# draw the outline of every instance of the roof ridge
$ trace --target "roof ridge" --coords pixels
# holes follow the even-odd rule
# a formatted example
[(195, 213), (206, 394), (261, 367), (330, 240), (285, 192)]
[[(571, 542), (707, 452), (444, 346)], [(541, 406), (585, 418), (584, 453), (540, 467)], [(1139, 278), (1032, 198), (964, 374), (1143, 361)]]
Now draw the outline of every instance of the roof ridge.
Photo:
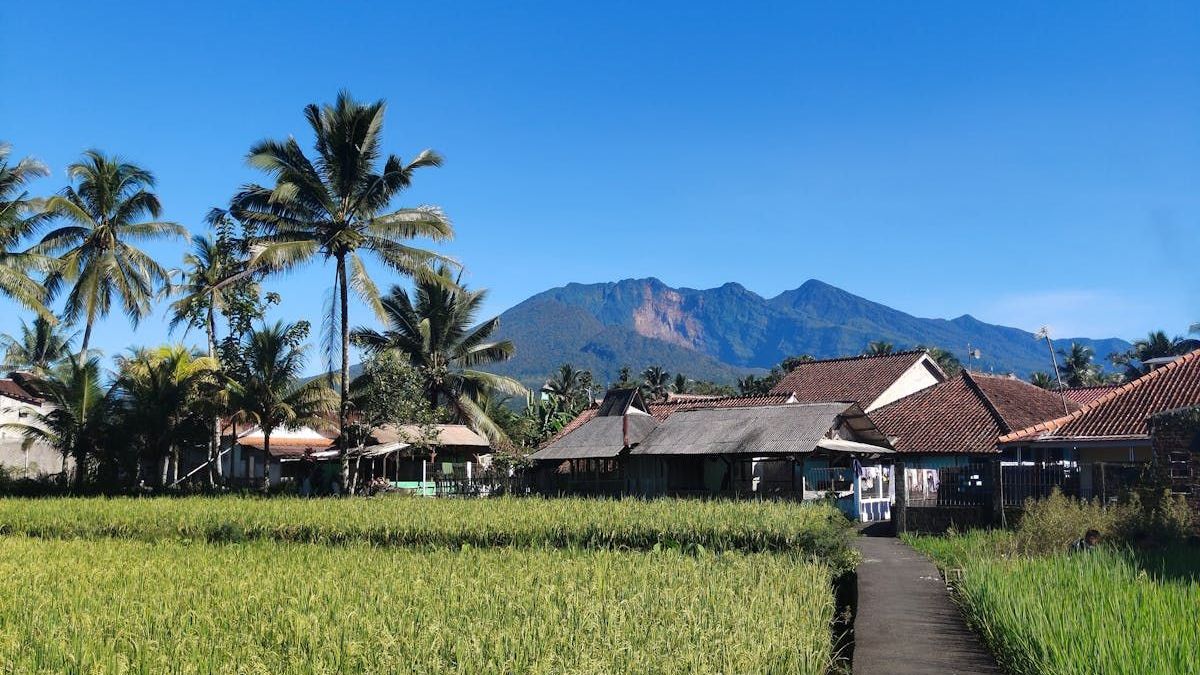
[(1077, 410), (1069, 414), (1001, 436), (997, 443), (1005, 443), (1012, 442), (1043, 431), (1053, 431), (1115, 399), (1122, 396), (1126, 393), (1143, 387), (1146, 383), (1161, 377), (1169, 371), (1175, 370), (1200, 357), (1200, 349), (1196, 349), (1134, 380), (1118, 386), (1111, 391), (1082, 406)]
[(797, 364), (796, 368), (816, 363), (824, 363), (848, 361), (911, 355), (928, 353), (925, 349), (915, 349), (911, 350), (894, 351), (886, 354), (862, 354), (850, 356), (836, 357), (821, 359), (815, 359)]
[(967, 385), (982, 401), (993, 418), (997, 423), (1003, 435), (1012, 431), (1011, 427), (1004, 418), (995, 404), (967, 369), (961, 370), (961, 377)]

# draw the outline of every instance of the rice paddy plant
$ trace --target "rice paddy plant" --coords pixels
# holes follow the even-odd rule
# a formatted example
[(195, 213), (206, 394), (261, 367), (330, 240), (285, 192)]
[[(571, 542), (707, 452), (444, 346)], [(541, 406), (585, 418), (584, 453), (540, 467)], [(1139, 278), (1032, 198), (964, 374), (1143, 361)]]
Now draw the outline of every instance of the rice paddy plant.
[(1013, 554), (1004, 534), (971, 533), (960, 537), (910, 537), (910, 542), (948, 567), (959, 567), (963, 573), (956, 583), (956, 592), (972, 625), (978, 630), (1009, 672), (1025, 675), (1200, 673), (1200, 560), (1200, 549), (1183, 547), (1156, 552), (1135, 552), (1104, 547), (1088, 553), (1029, 556)]
[(150, 541), (177, 539), (211, 542), (267, 541), (328, 544), (367, 543), (380, 546), (477, 547), (536, 547), (650, 550), (657, 548), (718, 551), (764, 551), (791, 552), (821, 559), (841, 572), (853, 567), (855, 560), (848, 544), (849, 528), (844, 516), (828, 506), (786, 503), (673, 500), (502, 499), (484, 500), (438, 500), (396, 497), (369, 499), (322, 499), (223, 497), (193, 497), (174, 499), (98, 498), (0, 499), (0, 533), (49, 538), (120, 538)]
[(764, 553), (687, 554), (677, 551), (638, 552), (606, 550), (381, 548), (357, 542), (339, 546), (266, 542), (220, 545), (172, 540), (145, 542), (114, 539), (67, 540), (11, 536), (0, 542), (0, 671), (27, 673), (332, 673), (336, 672), (685, 673), (824, 673), (831, 663), (829, 623), (833, 613), (829, 567), (788, 556)]

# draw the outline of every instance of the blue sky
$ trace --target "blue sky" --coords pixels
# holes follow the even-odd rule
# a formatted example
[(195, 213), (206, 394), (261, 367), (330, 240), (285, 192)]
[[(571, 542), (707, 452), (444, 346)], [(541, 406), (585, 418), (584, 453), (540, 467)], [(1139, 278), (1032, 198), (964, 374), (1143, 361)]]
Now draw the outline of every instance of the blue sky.
[[(323, 3), (269, 2), (0, 4), (0, 138), (48, 163), (55, 173), (34, 187), (45, 194), (65, 184), (64, 167), (90, 146), (118, 153), (155, 171), (167, 217), (197, 230), (208, 207), (224, 203), (242, 182), (261, 179), (242, 160), (253, 141), (290, 135), (309, 141), (300, 109), (307, 103), (331, 101), (339, 88), (389, 102), (384, 147), (405, 157), (429, 146), (446, 155), (446, 166), (422, 173), (398, 205), (440, 204), (455, 221), (458, 239), (442, 249), (467, 264), (470, 284), (490, 288), (493, 313), (551, 286), (654, 275), (673, 285), (705, 288), (734, 280), (768, 297), (814, 277), (919, 316), (963, 315), (1030, 329), (1050, 323), (1058, 336), (1135, 337), (1154, 327), (1178, 334), (1200, 315), (1200, 3), (785, 3), (744, 6), (725, 3)], [(278, 318), (318, 320), (332, 268), (316, 266), (268, 284), (285, 296)], [(133, 331), (119, 315), (98, 326), (94, 343), (109, 352), (168, 339), (161, 311)], [(152, 247), (162, 262), (177, 263), (183, 243)], [(15, 329), (15, 309), (0, 301), (1, 331)]]

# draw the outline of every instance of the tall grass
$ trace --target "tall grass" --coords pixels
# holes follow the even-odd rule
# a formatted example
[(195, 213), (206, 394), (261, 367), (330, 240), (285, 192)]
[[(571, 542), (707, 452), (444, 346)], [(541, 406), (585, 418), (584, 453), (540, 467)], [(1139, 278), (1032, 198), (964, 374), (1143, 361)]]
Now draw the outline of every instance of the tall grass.
[(33, 500), (0, 498), (0, 533), (49, 538), (117, 538), (149, 541), (176, 539), (211, 542), (268, 541), (331, 544), (364, 543), (383, 546), (596, 548), (646, 550), (663, 547), (713, 551), (790, 552), (820, 559), (840, 571), (852, 568), (855, 560), (847, 542), (851, 532), (843, 515), (825, 505), (679, 500), (610, 500), (554, 499), (438, 500), (407, 498), (316, 500), (280, 498), (194, 497), (177, 499), (75, 498)]
[(910, 543), (937, 559), (944, 566), (963, 570), (955, 581), (957, 594), (972, 625), (979, 631), (1008, 671), (1022, 675), (1200, 673), (1200, 551), (1183, 546), (1151, 553), (1103, 547), (1087, 553), (1030, 556), (1018, 553), (1011, 533), (974, 533), (945, 537), (909, 537)]
[(781, 555), (730, 553), (690, 555), (674, 551), (640, 552), (606, 550), (380, 548), (359, 543), (336, 546), (263, 542), (219, 546), (181, 541), (51, 540), (13, 536), (0, 541), (0, 663), (4, 672), (37, 673), (332, 673), (336, 672), (643, 673), (823, 673), (831, 662), (829, 624), (833, 612), (829, 567)]

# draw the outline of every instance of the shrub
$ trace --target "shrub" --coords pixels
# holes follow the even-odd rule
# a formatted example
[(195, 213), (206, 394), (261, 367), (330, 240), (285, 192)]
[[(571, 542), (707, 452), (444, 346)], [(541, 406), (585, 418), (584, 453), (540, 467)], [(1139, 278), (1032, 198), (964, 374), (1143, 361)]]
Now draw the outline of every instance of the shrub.
[(1049, 554), (1063, 551), (1089, 529), (1096, 529), (1111, 543), (1141, 548), (1165, 545), (1185, 539), (1190, 531), (1192, 514), (1186, 502), (1180, 497), (1165, 490), (1149, 489), (1131, 493), (1120, 503), (1104, 505), (1097, 500), (1087, 501), (1066, 497), (1057, 488), (1048, 498), (1026, 501), (1025, 511), (1013, 539), (1015, 551), (1027, 555)]

